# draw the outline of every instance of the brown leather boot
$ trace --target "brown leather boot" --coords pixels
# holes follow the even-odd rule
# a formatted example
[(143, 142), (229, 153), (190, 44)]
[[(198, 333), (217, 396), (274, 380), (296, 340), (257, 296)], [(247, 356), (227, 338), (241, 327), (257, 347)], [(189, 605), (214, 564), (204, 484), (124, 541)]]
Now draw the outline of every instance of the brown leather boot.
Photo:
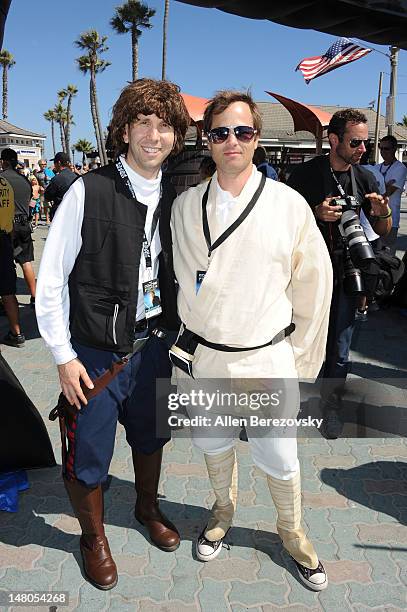
[(135, 509), (135, 517), (142, 524), (146, 526), (149, 532), (150, 538), (155, 545), (162, 550), (168, 552), (174, 551), (179, 547), (180, 541), (179, 533), (173, 523), (163, 515), (158, 506), (157, 494), (161, 468), (162, 456), (162, 447), (152, 454), (147, 455), (132, 449), (133, 461), (135, 476), (135, 486), (137, 494), (137, 499)]
[(94, 489), (87, 488), (74, 480), (68, 480), (64, 478), (64, 483), (76, 516), (79, 521), (82, 531), (80, 542), (80, 549), (83, 561), (84, 572), (89, 581), (96, 587), (103, 590), (108, 590), (115, 587), (118, 579), (116, 566), (111, 554), (108, 542), (104, 532), (103, 517), (103, 495), (101, 485)]

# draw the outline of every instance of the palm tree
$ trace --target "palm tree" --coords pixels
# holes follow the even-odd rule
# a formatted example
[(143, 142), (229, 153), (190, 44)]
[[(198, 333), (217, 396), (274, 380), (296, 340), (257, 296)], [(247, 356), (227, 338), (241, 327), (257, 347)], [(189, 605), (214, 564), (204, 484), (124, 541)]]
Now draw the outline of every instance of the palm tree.
[(80, 35), (79, 39), (74, 42), (76, 46), (87, 51), (87, 54), (76, 59), (79, 69), (84, 73), (90, 72), (90, 105), (92, 117), (94, 125), (96, 140), (100, 158), (103, 166), (108, 162), (101, 124), (98, 103), (96, 85), (96, 74), (105, 70), (111, 64), (108, 61), (99, 59), (99, 54), (109, 50), (105, 43), (108, 37), (104, 36), (102, 38), (96, 30), (88, 30)]
[(66, 107), (67, 119), (64, 128), (65, 135), (66, 153), (70, 155), (70, 129), (72, 122), (71, 107), (72, 103), (72, 99), (78, 92), (76, 85), (68, 84), (67, 88), (61, 91), (57, 94), (61, 101), (67, 98), (67, 103)]
[(62, 151), (66, 152), (65, 131), (65, 125), (67, 117), (66, 110), (61, 101), (59, 101), (55, 106), (53, 110), (55, 114), (55, 121), (59, 124), (60, 128), (60, 132), (61, 146)]
[(402, 118), (401, 122), (398, 123), (398, 125), (403, 126), (407, 128), (407, 115), (404, 115)]
[(83, 166), (86, 162), (86, 156), (87, 154), (92, 152), (93, 150), (93, 146), (91, 142), (85, 139), (79, 139), (73, 146), (75, 150), (81, 153), (82, 153), (82, 164)]
[(152, 25), (149, 21), (155, 14), (155, 10), (150, 8), (138, 0), (129, 0), (124, 4), (116, 8), (114, 17), (110, 20), (110, 24), (115, 31), (119, 34), (123, 34), (131, 32), (132, 48), (132, 78), (134, 82), (138, 77), (138, 40), (142, 33), (140, 28), (151, 29)]
[(162, 60), (162, 80), (166, 80), (166, 71), (167, 49), (167, 37), (168, 27), (169, 5), (169, 0), (165, 0), (164, 16), (163, 23), (163, 37)]
[(2, 109), (3, 119), (7, 119), (8, 115), (8, 70), (16, 63), (11, 53), (4, 49), (0, 51), (0, 63), (3, 67), (3, 105)]
[(65, 132), (66, 134), (66, 121), (67, 119), (66, 108), (63, 103), (67, 95), (65, 90), (63, 89), (57, 92), (58, 103), (54, 109), (56, 111), (58, 119), (57, 120), (60, 126), (61, 134), (61, 149), (67, 154)]
[(56, 114), (54, 110), (50, 109), (43, 114), (43, 115), (46, 120), (51, 122), (51, 133), (53, 150), (54, 158), (56, 153), (55, 141), (55, 137), (54, 126), (56, 119)]

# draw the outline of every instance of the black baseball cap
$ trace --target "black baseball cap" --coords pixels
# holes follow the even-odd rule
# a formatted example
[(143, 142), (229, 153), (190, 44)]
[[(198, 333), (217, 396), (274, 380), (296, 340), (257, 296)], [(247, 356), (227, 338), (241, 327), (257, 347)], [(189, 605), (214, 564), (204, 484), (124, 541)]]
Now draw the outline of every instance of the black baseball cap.
[(55, 155), (56, 156), (49, 161), (59, 162), (63, 165), (71, 164), (70, 163), (70, 159), (69, 155), (64, 152), (59, 152)]
[(1, 151), (1, 160), (17, 163), (18, 159), (16, 151), (10, 148), (6, 148)]

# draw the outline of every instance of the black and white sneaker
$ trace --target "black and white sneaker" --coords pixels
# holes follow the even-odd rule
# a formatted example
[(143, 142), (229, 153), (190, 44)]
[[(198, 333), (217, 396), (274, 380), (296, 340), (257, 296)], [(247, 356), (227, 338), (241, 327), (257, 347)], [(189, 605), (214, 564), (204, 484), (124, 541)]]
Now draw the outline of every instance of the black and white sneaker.
[[(205, 538), (206, 526), (198, 538), (196, 546), (196, 552), (197, 558), (201, 561), (205, 562), (210, 561), (214, 559), (218, 556), (221, 551), (223, 544), (224, 538), (216, 541), (210, 541)], [(224, 537), (226, 537), (227, 533), (226, 533)]]
[(321, 562), (319, 561), (318, 567), (314, 569), (308, 569), (294, 559), (293, 560), (297, 568), (299, 577), (303, 583), (311, 589), (315, 591), (321, 591), (325, 589), (328, 585), (328, 578), (325, 570)]

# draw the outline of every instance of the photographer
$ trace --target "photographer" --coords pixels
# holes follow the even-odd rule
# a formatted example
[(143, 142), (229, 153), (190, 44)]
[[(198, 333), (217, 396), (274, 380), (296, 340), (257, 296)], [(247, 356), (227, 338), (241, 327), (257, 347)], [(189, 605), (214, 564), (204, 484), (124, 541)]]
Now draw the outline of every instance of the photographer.
[(379, 190), (375, 176), (358, 164), (369, 142), (367, 120), (364, 114), (355, 109), (345, 109), (334, 113), (328, 127), (328, 137), (331, 149), (329, 155), (319, 156), (301, 165), (291, 174), (288, 184), (305, 198), (313, 210), (331, 257), (334, 274), (334, 286), (330, 317), (325, 364), (322, 372), (323, 380), (321, 393), (323, 404), (325, 436), (334, 440), (340, 435), (343, 425), (338, 413), (340, 398), (349, 368), (349, 353), (355, 321), (355, 314), (360, 296), (366, 294), (374, 284), (375, 260), (368, 240), (385, 235), (391, 230), (391, 211), (388, 205), (388, 198), (378, 194)]

